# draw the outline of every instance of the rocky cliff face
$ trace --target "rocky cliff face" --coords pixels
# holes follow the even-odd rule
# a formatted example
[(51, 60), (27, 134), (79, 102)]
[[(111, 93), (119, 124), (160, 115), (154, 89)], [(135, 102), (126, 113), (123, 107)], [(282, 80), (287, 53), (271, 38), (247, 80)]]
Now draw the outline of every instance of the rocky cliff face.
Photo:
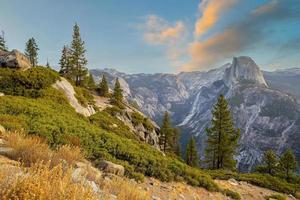
[(183, 131), (182, 143), (185, 144), (189, 137), (193, 135), (197, 137), (199, 151), (203, 153), (206, 137), (205, 128), (209, 126), (211, 117), (211, 109), (220, 94), (224, 94), (229, 101), (234, 118), (235, 123), (241, 130), (240, 148), (237, 155), (240, 171), (249, 171), (257, 164), (261, 161), (263, 151), (272, 148), (279, 154), (284, 150), (289, 147), (293, 149), (299, 160), (300, 158), (300, 139), (300, 98), (293, 94), (296, 88), (292, 88), (290, 94), (285, 93), (288, 90), (280, 90), (290, 86), (278, 87), (284, 85), (278, 82), (278, 73), (269, 73), (265, 72), (267, 79), (265, 79), (264, 74), (250, 57), (242, 57), (234, 58), (231, 64), (227, 64), (219, 68), (206, 72), (183, 72), (176, 75), (170, 74), (127, 74), (114, 72), (110, 73), (111, 70), (92, 70), (92, 74), (99, 77), (99, 75), (105, 73), (109, 76), (111, 80), (116, 77), (120, 77), (127, 83), (123, 86), (128, 89), (127, 98), (132, 101), (136, 101), (144, 113), (159, 121), (164, 111), (170, 111), (173, 120)]
[(74, 88), (71, 83), (69, 83), (66, 79), (61, 77), (53, 86), (54, 88), (63, 92), (67, 98), (70, 104), (75, 110), (76, 112), (81, 114), (87, 117), (92, 115), (95, 114), (96, 111), (94, 110), (93, 106), (89, 105), (90, 106), (85, 107), (80, 104), (78, 100), (75, 96), (76, 92), (75, 92)]
[(259, 68), (256, 64), (250, 57), (243, 56), (242, 57), (238, 57), (238, 58), (234, 57), (231, 65), (226, 71), (224, 75), (224, 82), (225, 82), (227, 86), (231, 87), (235, 86), (238, 82), (245, 81), (251, 82), (259, 85), (267, 87), (267, 84), (264, 78), (262, 73)]

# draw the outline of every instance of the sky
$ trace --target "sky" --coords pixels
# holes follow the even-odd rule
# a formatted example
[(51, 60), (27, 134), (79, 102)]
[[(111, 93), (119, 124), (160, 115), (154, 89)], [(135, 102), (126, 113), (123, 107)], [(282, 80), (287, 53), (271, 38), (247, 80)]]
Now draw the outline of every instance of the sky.
[(89, 69), (113, 68), (123, 72), (132, 73), (176, 73), (182, 71), (206, 71), (220, 66), (231, 61), (233, 56), (250, 56), (264, 70), (272, 70), (295, 67), (300, 67), (300, 0), (294, 0), (85, 0), (0, 0), (0, 29), (5, 32), (5, 38), (9, 49), (17, 49), (24, 52), (26, 42), (31, 36), (35, 38), (39, 47), (39, 63), (44, 66), (48, 60), (50, 65), (58, 69), (60, 56), (63, 45), (69, 45), (72, 39), (72, 27), (76, 22), (80, 27), (81, 38), (85, 41), (86, 54)]

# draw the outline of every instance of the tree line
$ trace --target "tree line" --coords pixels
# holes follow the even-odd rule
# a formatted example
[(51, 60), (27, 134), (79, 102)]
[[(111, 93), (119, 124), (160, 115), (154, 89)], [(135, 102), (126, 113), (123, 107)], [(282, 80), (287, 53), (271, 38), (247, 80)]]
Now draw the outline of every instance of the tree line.
[(278, 157), (272, 149), (265, 151), (263, 156), (262, 163), (261, 165), (256, 166), (255, 171), (262, 173), (267, 173), (270, 175), (284, 177), (288, 182), (292, 177), (293, 173), (297, 170), (298, 165), (297, 160), (291, 149), (288, 149), (283, 152), (281, 156)]

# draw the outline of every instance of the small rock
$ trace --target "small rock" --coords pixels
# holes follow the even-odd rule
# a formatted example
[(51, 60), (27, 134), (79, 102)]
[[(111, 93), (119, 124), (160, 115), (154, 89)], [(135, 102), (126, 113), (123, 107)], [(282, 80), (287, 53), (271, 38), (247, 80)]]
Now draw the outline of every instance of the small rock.
[(152, 195), (151, 200), (161, 200), (159, 197), (153, 196)]
[(290, 199), (297, 200), (292, 194), (289, 194), (288, 196)]
[(124, 175), (124, 171), (125, 171), (123, 166), (115, 164), (109, 161), (104, 161), (106, 160), (102, 161), (101, 161), (98, 166), (103, 172), (108, 173), (114, 174), (119, 176), (123, 176)]
[(3, 92), (2, 94), (0, 91), (0, 97), (3, 96), (5, 96)]
[(249, 185), (248, 182), (244, 181), (240, 181), (239, 184), (242, 185)]
[(87, 182), (91, 187), (95, 193), (100, 194), (101, 192), (101, 191), (97, 185), (94, 181), (87, 181)]
[(0, 139), (0, 146), (1, 146), (5, 145), (5, 141), (2, 139)]
[(0, 147), (0, 155), (6, 155), (14, 151), (14, 149), (9, 147)]
[(179, 196), (181, 199), (185, 199), (184, 195), (183, 194), (179, 194)]
[(239, 185), (239, 182), (232, 178), (227, 181), (232, 185), (236, 185), (234, 186)]
[(117, 196), (112, 194), (111, 193), (110, 198), (112, 200), (117, 200)]

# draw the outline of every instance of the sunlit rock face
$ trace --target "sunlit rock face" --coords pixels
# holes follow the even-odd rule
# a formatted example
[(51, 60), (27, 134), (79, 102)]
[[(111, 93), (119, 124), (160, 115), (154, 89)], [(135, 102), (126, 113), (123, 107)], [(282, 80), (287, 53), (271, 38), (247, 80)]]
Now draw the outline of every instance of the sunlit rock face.
[(24, 71), (30, 68), (31, 66), (30, 62), (26, 56), (17, 50), (13, 50), (9, 52), (0, 50), (0, 67), (10, 68), (17, 69), (23, 71)]
[(182, 132), (182, 140), (183, 147), (191, 136), (197, 137), (198, 150), (203, 159), (206, 137), (205, 129), (210, 125), (211, 113), (212, 107), (220, 94), (224, 94), (228, 100), (236, 126), (241, 129), (241, 133), (240, 146), (237, 153), (238, 167), (241, 171), (251, 171), (253, 167), (261, 162), (263, 152), (269, 149), (273, 149), (277, 154), (281, 154), (286, 148), (292, 148), (299, 161), (300, 159), (300, 88), (294, 86), (295, 81), (299, 81), (297, 78), (299, 69), (287, 70), (282, 70), (279, 72), (262, 72), (255, 62), (250, 57), (242, 56), (233, 59), (232, 63), (226, 64), (219, 68), (205, 72), (184, 72), (177, 74), (128, 74), (117, 72), (114, 70), (91, 70), (92, 74), (98, 79), (102, 74), (106, 74), (109, 78), (112, 87), (114, 77), (121, 77), (126, 83), (123, 87), (127, 92), (127, 99), (136, 102), (144, 113), (159, 122), (164, 112), (167, 111), (171, 113), (173, 123), (181, 128)]
[(224, 81), (229, 87), (233, 87), (233, 86), (242, 81), (246, 81), (254, 83), (262, 86), (266, 86), (267, 88), (267, 84), (262, 73), (257, 65), (250, 57), (242, 56), (240, 57), (234, 57), (231, 65), (226, 71), (224, 75)]

